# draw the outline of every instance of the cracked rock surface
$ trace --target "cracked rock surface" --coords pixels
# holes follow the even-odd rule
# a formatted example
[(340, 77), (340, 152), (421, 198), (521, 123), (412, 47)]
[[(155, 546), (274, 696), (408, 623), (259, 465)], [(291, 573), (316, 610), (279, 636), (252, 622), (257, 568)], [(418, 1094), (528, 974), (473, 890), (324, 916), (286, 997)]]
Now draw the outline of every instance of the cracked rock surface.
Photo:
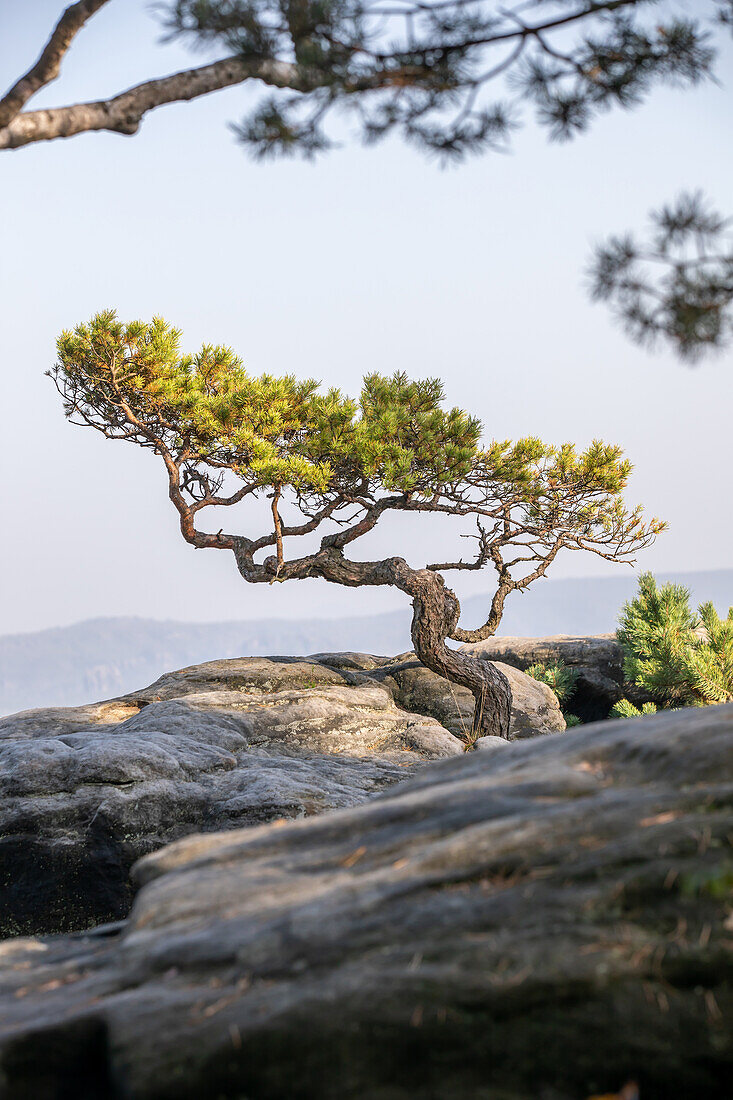
[(128, 919), (119, 926), (74, 935), (10, 940), (0, 947), (0, 1093), (8, 1100), (69, 1095), (131, 1100), (270, 1098), (490, 1100), (574, 1100), (615, 1091), (633, 1078), (644, 1100), (729, 1100), (733, 1065), (733, 705), (669, 712), (637, 720), (598, 723), (555, 737), (518, 741), (428, 764), (400, 785), (352, 808), (279, 824), (187, 837), (144, 858), (133, 871), (141, 888)]
[[(148, 688), (121, 698), (87, 706), (26, 711), (0, 721), (0, 935), (69, 930), (123, 917), (128, 911), (134, 891), (128, 873), (134, 860), (188, 833), (225, 829), (356, 805), (409, 775), (430, 759), (463, 753), (458, 735), (470, 720), (473, 697), (424, 669), (411, 654), (395, 660), (360, 654), (323, 654), (307, 658), (245, 658), (212, 662), (165, 675)], [(565, 726), (550, 689), (513, 670), (508, 671), (526, 683), (517, 693), (516, 732), (545, 733)]]

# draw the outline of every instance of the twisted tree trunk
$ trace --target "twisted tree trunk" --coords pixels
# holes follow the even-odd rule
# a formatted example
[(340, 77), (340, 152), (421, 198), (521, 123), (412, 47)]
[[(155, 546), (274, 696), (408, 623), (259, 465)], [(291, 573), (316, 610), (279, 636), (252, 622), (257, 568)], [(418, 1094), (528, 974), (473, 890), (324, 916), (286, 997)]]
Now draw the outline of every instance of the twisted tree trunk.
[(238, 536), (233, 546), (239, 572), (250, 583), (271, 583), (274, 578), (282, 580), (318, 577), (347, 587), (394, 586), (411, 597), (413, 606), (411, 633), (416, 654), (427, 668), (455, 684), (468, 688), (474, 696), (475, 704), (472, 728), (466, 739), (469, 748), (482, 736), (492, 735), (510, 739), (510, 723), (512, 695), (508, 679), (490, 662), (447, 648), (446, 639), (455, 636), (461, 606), (453, 591), (446, 587), (441, 574), (429, 569), (413, 569), (403, 558), (393, 557), (378, 561), (354, 561), (345, 557), (340, 547), (335, 544), (341, 536), (330, 536), (331, 543), (312, 555), (293, 561), (281, 562), (273, 554), (260, 565), (253, 560), (251, 543)]
[(417, 591), (413, 597), (413, 617), (411, 631), (415, 651), (422, 662), (432, 671), (470, 690), (475, 700), (473, 723), (467, 742), (471, 748), (481, 736), (492, 735), (510, 739), (510, 723), (512, 695), (508, 679), (491, 662), (446, 648), (445, 640), (454, 633), (460, 612), (460, 605), (453, 591), (446, 587), (440, 575), (426, 570), (414, 571)]

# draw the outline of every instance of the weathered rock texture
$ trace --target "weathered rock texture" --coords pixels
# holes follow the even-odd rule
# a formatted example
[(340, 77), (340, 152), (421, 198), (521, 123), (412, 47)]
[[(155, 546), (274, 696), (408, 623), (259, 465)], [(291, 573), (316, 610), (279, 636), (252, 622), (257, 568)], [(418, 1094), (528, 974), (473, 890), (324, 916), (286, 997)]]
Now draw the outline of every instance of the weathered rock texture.
[[(447, 729), (460, 738), (465, 738), (472, 726), (474, 699), (470, 691), (452, 684), (428, 670), (411, 654), (406, 654), (378, 672), (390, 686), (395, 699), (401, 706), (418, 713), (435, 717)], [(556, 697), (549, 687), (530, 678), (516, 668), (497, 660), (492, 662), (502, 671), (509, 681), (513, 696), (510, 734), (514, 740), (563, 731), (566, 725)]]
[[(250, 658), (213, 662), (166, 675), (147, 689), (116, 700), (77, 708), (28, 711), (0, 721), (0, 934), (69, 930), (126, 915), (133, 895), (128, 872), (135, 859), (185, 834), (303, 816), (358, 803), (410, 774), (428, 759), (462, 753), (464, 747), (454, 735), (474, 705), (469, 691), (452, 692), (449, 684), (420, 666), (412, 654), (396, 661), (356, 654), (326, 654), (308, 658)], [(548, 732), (565, 726), (551, 691), (510, 669), (517, 683), (517, 734)]]
[(733, 705), (599, 724), (555, 738), (518, 742), (429, 765), (407, 783), (356, 808), (304, 820), (182, 840), (141, 861), (135, 871), (142, 888), (121, 931), (9, 942), (0, 949), (0, 1092), (6, 1100), (70, 1096), (158, 1100), (252, 1098), (516, 1100), (577, 1100), (637, 1080), (643, 1100), (729, 1100), (733, 1068), (733, 857)]
[(460, 647), (494, 662), (503, 662), (523, 671), (536, 662), (549, 664), (559, 660), (573, 668), (578, 674), (576, 689), (567, 709), (585, 721), (596, 721), (607, 717), (613, 705), (625, 696), (638, 705), (648, 700), (650, 695), (625, 681), (622, 650), (613, 634), (585, 636), (559, 635), (541, 638), (515, 637), (493, 637), (481, 642)]

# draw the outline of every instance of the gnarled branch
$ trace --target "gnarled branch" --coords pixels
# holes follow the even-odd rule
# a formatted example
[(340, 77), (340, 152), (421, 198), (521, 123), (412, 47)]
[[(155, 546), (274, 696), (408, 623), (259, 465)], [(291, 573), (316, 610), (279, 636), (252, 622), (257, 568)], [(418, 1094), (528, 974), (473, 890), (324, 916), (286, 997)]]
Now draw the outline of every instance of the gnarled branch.
[(156, 108), (170, 103), (190, 100), (255, 78), (273, 87), (299, 89), (303, 83), (296, 65), (273, 60), (248, 61), (237, 57), (228, 57), (210, 64), (139, 84), (110, 99), (18, 114), (0, 133), (0, 149), (16, 149), (29, 144), (63, 138), (90, 131), (108, 131), (128, 135), (136, 133), (145, 114)]
[(9, 90), (0, 101), (0, 130), (6, 128), (18, 115), (27, 102), (42, 88), (52, 82), (59, 75), (61, 63), (77, 33), (84, 25), (109, 0), (80, 0), (65, 10), (53, 31), (49, 40), (37, 61)]

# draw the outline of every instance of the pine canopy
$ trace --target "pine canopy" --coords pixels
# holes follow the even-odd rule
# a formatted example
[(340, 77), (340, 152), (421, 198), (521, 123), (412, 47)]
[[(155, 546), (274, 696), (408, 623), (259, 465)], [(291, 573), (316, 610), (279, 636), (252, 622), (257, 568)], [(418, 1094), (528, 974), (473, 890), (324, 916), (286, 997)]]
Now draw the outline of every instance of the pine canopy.
[[(320, 574), (318, 555), (289, 555), (298, 538), (323, 526), (322, 553), (339, 551), (372, 528), (386, 511), (438, 512), (474, 520), (474, 556), (428, 566), (431, 570), (495, 568), (498, 588), (482, 637), (496, 630), (507, 594), (542, 576), (561, 549), (584, 549), (616, 561), (628, 561), (664, 527), (658, 520), (645, 521), (640, 508), (627, 510), (622, 495), (632, 468), (618, 447), (597, 441), (581, 452), (571, 444), (549, 445), (534, 437), (483, 444), (477, 416), (443, 404), (443, 385), (436, 379), (410, 380), (404, 372), (367, 375), (358, 399), (294, 376), (251, 375), (231, 348), (205, 344), (195, 355), (182, 352), (180, 332), (161, 319), (125, 323), (109, 310), (61, 335), (53, 376), (70, 420), (157, 452), (166, 464), (171, 499), (179, 513), (184, 536), (194, 545), (234, 549), (247, 580), (269, 580)], [(248, 496), (264, 496), (272, 501), (273, 531), (254, 539), (234, 532), (211, 535), (194, 527), (194, 518), (202, 508), (234, 506)], [(254, 555), (270, 547), (277, 551), (275, 559), (260, 561)], [(299, 515), (297, 524), (285, 519), (285, 511)], [(477, 632), (457, 631), (467, 641)]]
[[(729, 609), (727, 618), (721, 619), (711, 601), (701, 604), (696, 615), (689, 606), (690, 592), (685, 587), (670, 583), (659, 586), (650, 572), (640, 576), (637, 596), (623, 607), (617, 636), (623, 650), (625, 672), (628, 679), (651, 694), (658, 704), (667, 707), (714, 704), (733, 700), (733, 607)], [(634, 708), (624, 700), (613, 711), (620, 716), (632, 716)]]
[[(298, 154), (311, 158), (336, 145), (336, 135), (357, 134), (369, 145), (393, 134), (447, 161), (488, 150), (506, 150), (529, 109), (553, 140), (566, 140), (586, 130), (604, 111), (638, 107), (656, 86), (693, 87), (716, 76), (726, 58), (722, 45), (733, 25), (733, 0), (709, 0), (680, 6), (649, 0), (522, 0), (504, 5), (480, 0), (162, 0), (154, 5), (168, 35), (217, 58), (183, 71), (149, 79), (101, 99), (33, 110), (32, 99), (57, 78), (61, 63), (82, 29), (111, 0), (77, 0), (63, 12), (35, 63), (0, 98), (0, 152), (92, 131), (134, 135), (148, 113), (166, 104), (190, 100), (239, 85), (249, 89), (248, 114), (232, 128), (242, 143), (259, 158)], [(598, 248), (590, 272), (593, 297), (609, 302), (633, 338), (647, 344), (667, 339), (681, 356), (691, 360), (727, 344), (733, 334), (733, 257), (726, 219), (711, 216), (698, 196), (684, 196), (654, 215), (652, 240), (644, 246), (629, 235), (615, 236)]]

